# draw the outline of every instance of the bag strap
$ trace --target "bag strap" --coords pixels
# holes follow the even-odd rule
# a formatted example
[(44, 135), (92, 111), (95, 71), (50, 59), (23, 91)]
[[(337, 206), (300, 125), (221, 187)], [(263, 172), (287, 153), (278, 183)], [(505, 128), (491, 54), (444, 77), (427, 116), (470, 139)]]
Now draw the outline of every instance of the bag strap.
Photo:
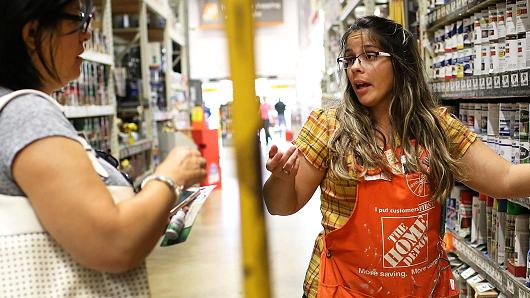
[(37, 95), (46, 99), (50, 101), (64, 113), (64, 107), (57, 102), (57, 101), (47, 94), (43, 92), (37, 90), (29, 89), (21, 89), (23, 90), (18, 90), (10, 93), (1, 97), (0, 98), (0, 113), (4, 107), (12, 100), (22, 95), (33, 94)]

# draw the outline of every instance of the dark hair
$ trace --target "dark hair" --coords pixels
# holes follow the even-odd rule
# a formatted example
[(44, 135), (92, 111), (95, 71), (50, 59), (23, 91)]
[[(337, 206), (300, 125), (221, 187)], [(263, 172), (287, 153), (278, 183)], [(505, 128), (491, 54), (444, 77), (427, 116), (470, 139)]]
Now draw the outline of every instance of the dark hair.
[[(392, 130), (390, 136), (393, 149), (398, 145), (394, 136), (398, 136), (410, 170), (426, 174), (430, 184), (431, 195), (440, 201), (445, 200), (454, 183), (455, 176), (459, 176), (457, 161), (449, 154), (450, 144), (439, 118), (441, 116), (438, 103), (432, 94), (428, 85), (420, 53), (415, 37), (399, 24), (391, 20), (374, 16), (359, 18), (344, 34), (341, 40), (341, 56), (344, 55), (350, 35), (355, 32), (362, 32), (362, 38), (377, 42), (382, 51), (390, 53), (390, 58), (394, 74), (389, 115)], [(376, 132), (368, 109), (360, 103), (349, 80), (346, 86), (342, 103), (337, 109), (337, 118), (340, 124), (330, 140), (331, 165), (334, 172), (345, 178), (348, 174), (348, 168), (343, 162), (345, 154), (353, 153), (358, 163), (365, 168), (380, 168), (389, 170), (384, 157), (376, 142)], [(430, 172), (423, 167), (418, 157), (419, 144), (428, 151)], [(416, 144), (410, 141), (415, 138)]]
[[(31, 58), (22, 34), (23, 27), (29, 22), (34, 20), (38, 21), (38, 25), (34, 33), (36, 53), (46, 72), (53, 78), (59, 81), (59, 77), (55, 67), (55, 61), (53, 60), (55, 48), (51, 47), (49, 50), (51, 59), (50, 63), (45, 63), (44, 56), (44, 50), (42, 47), (42, 42), (47, 35), (53, 40), (60, 16), (59, 13), (62, 12), (65, 6), (75, 0), (0, 0), (0, 86), (13, 90), (26, 89), (26, 88), (37, 89), (42, 86), (42, 78), (35, 66)], [(91, 2), (87, 0), (84, 7), (91, 7)]]

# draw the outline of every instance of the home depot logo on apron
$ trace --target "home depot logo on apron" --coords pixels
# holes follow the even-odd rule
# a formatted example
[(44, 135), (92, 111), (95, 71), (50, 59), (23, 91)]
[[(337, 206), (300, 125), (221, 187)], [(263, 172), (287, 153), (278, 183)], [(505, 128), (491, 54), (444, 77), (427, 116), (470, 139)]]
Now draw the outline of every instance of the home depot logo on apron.
[[(442, 244), (439, 232), (441, 223), (441, 205), (431, 200), (426, 177), (420, 173), (406, 173), (404, 165), (398, 163), (397, 168), (403, 169), (390, 178), (383, 173), (370, 172), (359, 180), (357, 187), (357, 202), (351, 216), (344, 226), (325, 235), (323, 251), (321, 257), (318, 293), (318, 298), (385, 297), (454, 297), (459, 295)], [(394, 154), (391, 149), (385, 152), (392, 168), (396, 168)]]

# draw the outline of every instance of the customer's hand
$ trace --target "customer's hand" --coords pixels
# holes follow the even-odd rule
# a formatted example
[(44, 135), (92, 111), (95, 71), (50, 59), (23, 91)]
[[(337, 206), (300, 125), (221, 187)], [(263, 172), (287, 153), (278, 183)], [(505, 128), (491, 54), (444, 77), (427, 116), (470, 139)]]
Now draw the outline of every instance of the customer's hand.
[(173, 178), (177, 184), (182, 186), (185, 188), (189, 187), (194, 184), (202, 181), (206, 175), (206, 161), (197, 150), (185, 147), (176, 147), (170, 152), (166, 158), (158, 167), (155, 174), (166, 175)]
[(283, 180), (292, 180), (296, 176), (299, 166), (299, 161), (297, 148), (293, 146), (288, 149), (284, 152), (280, 151), (276, 145), (273, 145), (269, 151), (269, 157), (266, 163), (266, 169), (270, 171), (272, 175), (277, 177)]

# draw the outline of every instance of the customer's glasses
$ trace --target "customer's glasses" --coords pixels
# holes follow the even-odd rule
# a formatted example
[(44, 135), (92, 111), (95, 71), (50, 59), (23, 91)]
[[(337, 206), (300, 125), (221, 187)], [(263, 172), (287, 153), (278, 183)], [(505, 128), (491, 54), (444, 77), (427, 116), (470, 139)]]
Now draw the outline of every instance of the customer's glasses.
[(340, 69), (347, 69), (352, 67), (357, 59), (359, 59), (359, 64), (364, 65), (371, 64), (377, 61), (378, 57), (381, 56), (391, 57), (391, 54), (384, 52), (379, 51), (377, 52), (365, 52), (357, 56), (353, 56), (339, 57), (337, 58), (337, 62), (339, 66)]
[(77, 15), (63, 12), (58, 16), (63, 19), (70, 20), (78, 22), (78, 26), (75, 31), (80, 31), (83, 33), (87, 32), (89, 28), (93, 15), (92, 13), (87, 13), (81, 12)]

